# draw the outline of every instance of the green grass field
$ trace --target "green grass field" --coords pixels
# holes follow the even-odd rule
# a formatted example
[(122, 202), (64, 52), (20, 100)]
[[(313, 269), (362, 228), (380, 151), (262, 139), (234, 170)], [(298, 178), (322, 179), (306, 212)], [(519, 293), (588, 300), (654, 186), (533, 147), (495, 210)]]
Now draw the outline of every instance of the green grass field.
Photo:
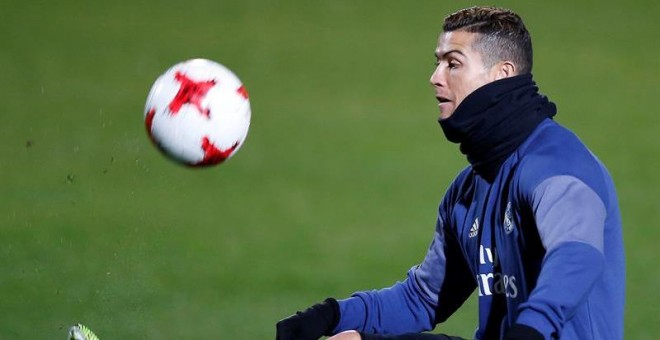
[[(64, 339), (68, 326), (79, 321), (89, 326), (103, 339), (273, 339), (275, 321), (328, 296), (347, 297), (352, 291), (383, 287), (403, 278), (407, 269), (421, 260), (433, 234), (436, 206), (452, 178), (467, 163), (454, 144), (447, 142), (436, 123), (437, 109), (428, 80), (433, 68), (435, 41), (445, 15), (471, 3), (455, 1), (257, 1), (68, 1), (56, 2), (4, 0), (0, 5), (0, 270), (0, 339)], [(575, 131), (608, 166), (616, 182), (622, 207), (627, 258), (626, 339), (654, 339), (660, 331), (658, 248), (660, 212), (656, 205), (660, 192), (660, 121), (657, 104), (659, 3), (654, 1), (619, 2), (571, 1), (536, 2), (511, 0), (496, 3), (520, 12), (532, 34), (535, 48), (535, 79), (560, 109), (556, 119)], [(151, 146), (144, 130), (143, 110), (147, 92), (157, 76), (174, 63), (194, 57), (215, 59), (237, 72), (250, 92), (253, 111), (251, 132), (241, 152), (218, 168), (193, 170), (169, 162)], [(477, 321), (473, 300), (446, 324), (437, 328), (446, 332), (469, 337)]]

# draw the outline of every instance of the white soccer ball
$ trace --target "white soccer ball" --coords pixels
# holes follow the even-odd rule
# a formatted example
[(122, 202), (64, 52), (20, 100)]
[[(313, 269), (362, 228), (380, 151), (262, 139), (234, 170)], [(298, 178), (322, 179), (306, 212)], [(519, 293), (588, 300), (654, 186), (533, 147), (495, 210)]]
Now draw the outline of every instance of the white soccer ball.
[(238, 77), (227, 68), (213, 61), (204, 59), (193, 59), (173, 65), (155, 81), (149, 93), (145, 107), (144, 118), (147, 131), (154, 144), (168, 157), (180, 163), (194, 167), (215, 165), (223, 162), (235, 154), (244, 142), (250, 125), (251, 109), (247, 91)]

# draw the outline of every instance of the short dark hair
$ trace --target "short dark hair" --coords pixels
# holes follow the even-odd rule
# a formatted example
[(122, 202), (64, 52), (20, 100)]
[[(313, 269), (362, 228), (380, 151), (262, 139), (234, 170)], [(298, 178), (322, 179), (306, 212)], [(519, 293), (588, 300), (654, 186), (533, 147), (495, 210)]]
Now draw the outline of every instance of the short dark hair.
[(490, 67), (499, 61), (508, 60), (513, 62), (517, 67), (519, 74), (532, 73), (533, 55), (531, 37), (520, 16), (510, 10), (496, 7), (481, 7), (477, 6), (460, 10), (446, 17), (443, 24), (443, 31), (447, 32), (463, 30), (472, 33), (480, 33), (474, 41), (472, 47), (481, 53), (484, 63)]

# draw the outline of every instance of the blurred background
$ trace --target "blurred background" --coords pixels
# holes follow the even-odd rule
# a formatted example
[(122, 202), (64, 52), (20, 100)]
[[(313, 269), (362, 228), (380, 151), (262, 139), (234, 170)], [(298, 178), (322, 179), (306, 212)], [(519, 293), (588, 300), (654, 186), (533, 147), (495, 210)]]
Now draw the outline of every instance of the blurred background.
[[(437, 205), (452, 179), (467, 163), (457, 146), (446, 141), (436, 121), (439, 112), (428, 80), (433, 69), (433, 53), (444, 16), (474, 3), (463, 1), (320, 0), (316, 1), (29, 1), (3, 0), (0, 4), (0, 264), (0, 338), (58, 339), (75, 321), (85, 323), (103, 339), (178, 338), (273, 339), (275, 321), (330, 296), (343, 298), (355, 291), (388, 286), (405, 277), (405, 272), (423, 258), (433, 233)], [(657, 253), (660, 181), (660, 119), (658, 115), (658, 2), (540, 1), (496, 1), (522, 15), (533, 36), (535, 52), (534, 76), (542, 91), (559, 106), (557, 120), (577, 133), (608, 166), (616, 182), (623, 215), (627, 260), (626, 339), (653, 339), (660, 332)], [(188, 169), (167, 160), (151, 145), (144, 130), (143, 109), (148, 91), (157, 76), (177, 62), (196, 57), (213, 59), (229, 67), (243, 80), (250, 94), (253, 112), (251, 130), (244, 146), (229, 162), (211, 169)], [(469, 337), (476, 326), (475, 296), (438, 331)]]

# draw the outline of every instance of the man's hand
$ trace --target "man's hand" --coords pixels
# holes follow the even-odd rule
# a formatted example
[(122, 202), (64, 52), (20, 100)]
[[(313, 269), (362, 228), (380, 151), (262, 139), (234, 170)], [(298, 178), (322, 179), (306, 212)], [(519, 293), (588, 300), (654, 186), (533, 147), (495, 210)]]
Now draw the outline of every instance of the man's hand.
[(328, 298), (323, 303), (317, 304), (303, 311), (299, 311), (294, 315), (280, 321), (276, 325), (276, 340), (316, 340), (325, 335), (330, 335), (339, 322), (339, 306), (336, 300), (332, 298)]
[(328, 338), (328, 340), (360, 340), (362, 339), (359, 333), (359, 332), (350, 330), (352, 331), (345, 331)]

